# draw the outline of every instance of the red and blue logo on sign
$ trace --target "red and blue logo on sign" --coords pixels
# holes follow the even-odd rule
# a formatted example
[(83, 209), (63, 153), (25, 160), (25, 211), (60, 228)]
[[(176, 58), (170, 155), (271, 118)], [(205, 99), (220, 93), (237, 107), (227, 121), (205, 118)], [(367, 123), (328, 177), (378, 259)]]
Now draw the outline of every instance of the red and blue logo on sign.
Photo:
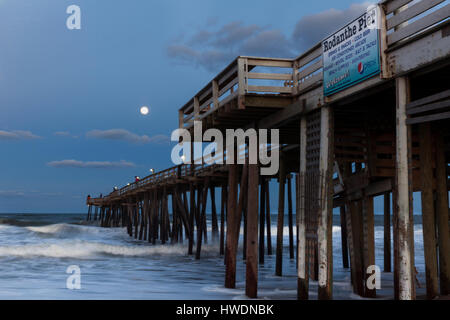
[(364, 71), (364, 65), (361, 61), (358, 65), (358, 71), (361, 75)]

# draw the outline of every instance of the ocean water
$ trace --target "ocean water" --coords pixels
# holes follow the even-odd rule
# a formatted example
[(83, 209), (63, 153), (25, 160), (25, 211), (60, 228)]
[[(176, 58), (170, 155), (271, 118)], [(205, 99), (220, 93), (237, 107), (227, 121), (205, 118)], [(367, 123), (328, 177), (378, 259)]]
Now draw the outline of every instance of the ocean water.
[[(242, 240), (239, 248), (237, 270), (237, 289), (224, 289), (224, 257), (219, 255), (219, 247), (217, 243), (211, 243), (210, 235), (208, 244), (202, 246), (202, 259), (197, 260), (187, 254), (187, 243), (174, 245), (154, 245), (129, 237), (124, 228), (105, 229), (85, 222), (85, 215), (51, 214), (1, 214), (0, 219), (0, 299), (245, 299), (245, 263), (242, 259)], [(296, 299), (296, 260), (290, 260), (288, 250), (288, 228), (284, 227), (284, 244), (283, 277), (274, 276), (275, 256), (265, 256), (265, 265), (259, 267), (259, 280), (258, 295), (260, 299)], [(350, 271), (342, 267), (339, 218), (334, 216), (333, 239), (334, 269), (334, 299), (362, 299), (352, 293), (350, 282)], [(418, 295), (424, 294), (424, 273), (422, 227), (419, 220), (415, 225), (415, 242), (417, 277), (421, 286), (418, 290)], [(383, 270), (383, 236), (382, 217), (376, 216), (376, 262)], [(67, 288), (66, 283), (69, 276), (66, 269), (74, 265), (80, 268), (81, 290), (71, 290)], [(390, 299), (393, 295), (392, 273), (382, 273), (382, 289), (378, 291), (378, 299)], [(310, 281), (310, 299), (317, 299), (317, 282)], [(273, 238), (272, 243), (275, 253), (276, 239), (276, 227), (274, 223), (271, 229)], [(271, 221), (277, 221), (274, 214)]]

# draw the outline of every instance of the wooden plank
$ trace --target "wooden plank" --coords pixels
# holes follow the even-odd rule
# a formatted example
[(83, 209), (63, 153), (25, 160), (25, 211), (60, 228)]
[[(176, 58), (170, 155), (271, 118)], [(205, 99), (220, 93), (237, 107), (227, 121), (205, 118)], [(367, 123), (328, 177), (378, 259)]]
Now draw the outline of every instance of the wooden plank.
[(439, 93), (420, 99), (412, 101), (412, 102), (407, 104), (407, 110), (411, 109), (425, 105), (431, 104), (431, 103), (445, 99), (450, 97), (450, 89)]
[(300, 68), (304, 66), (322, 55), (322, 44), (320, 41), (319, 43), (295, 59), (296, 65)]
[(308, 90), (319, 84), (323, 79), (323, 74), (324, 73), (320, 72), (306, 79), (300, 83), (299, 83), (297, 87), (296, 86), (297, 93), (303, 93)]
[(259, 129), (273, 129), (277, 128), (287, 121), (292, 120), (303, 112), (305, 108), (305, 100), (300, 100), (288, 106), (283, 108), (283, 109), (260, 120), (257, 125)]
[(271, 67), (288, 68), (292, 68), (293, 66), (293, 61), (289, 60), (288, 61), (284, 60), (263, 60), (248, 58), (247, 62), (249, 66), (260, 66)]
[(412, 23), (387, 36), (388, 40), (388, 45), (392, 45), (394, 43), (404, 39), (417, 33), (445, 19), (450, 16), (450, 4), (447, 5)]
[(292, 87), (288, 87), (270, 86), (262, 86), (252, 85), (248, 85), (247, 87), (247, 91), (250, 92), (264, 92), (283, 93), (292, 93)]
[(298, 72), (296, 76), (296, 80), (300, 80), (313, 73), (323, 67), (323, 63), (322, 59), (318, 61), (307, 67), (303, 70)]
[(448, 112), (446, 112), (435, 114), (425, 116), (410, 118), (406, 120), (406, 124), (410, 125), (415, 124), (440, 120), (446, 119), (450, 118), (450, 111)]
[(409, 7), (405, 10), (398, 13), (392, 16), (391, 18), (387, 19), (387, 30), (391, 29), (417, 16), (435, 6), (447, 0), (421, 0), (421, 1)]
[(407, 4), (411, 2), (413, 0), (394, 0), (392, 1), (385, 1), (383, 4), (385, 3), (386, 7), (386, 14), (387, 14), (391, 13)]
[(257, 79), (276, 80), (292, 80), (292, 74), (271, 73), (261, 73), (249, 72), (247, 77), (249, 78), (247, 79)]
[(408, 109), (407, 112), (408, 115), (413, 115), (415, 114), (427, 112), (445, 108), (450, 107), (450, 100), (446, 100), (444, 101), (438, 102), (429, 104), (421, 107), (417, 107), (412, 109)]

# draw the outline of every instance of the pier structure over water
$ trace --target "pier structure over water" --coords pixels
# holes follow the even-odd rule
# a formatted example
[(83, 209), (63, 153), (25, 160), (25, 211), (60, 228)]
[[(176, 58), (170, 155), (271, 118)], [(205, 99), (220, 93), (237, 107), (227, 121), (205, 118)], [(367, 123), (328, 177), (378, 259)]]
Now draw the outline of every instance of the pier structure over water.
[[(376, 297), (376, 288), (366, 285), (375, 265), (374, 197), (384, 196), (384, 271), (394, 273), (394, 295), (396, 299), (416, 299), (414, 256), (413, 192), (421, 192), (427, 299), (450, 294), (449, 190), (450, 186), (450, 1), (432, 0), (388, 0), (378, 5), (381, 24), (377, 39), (380, 50), (380, 69), (376, 74), (330, 93), (329, 89), (350, 75), (327, 81), (324, 76), (330, 65), (324, 52), (324, 41), (294, 59), (265, 58), (241, 56), (237, 58), (178, 110), (179, 127), (193, 132), (195, 121), (201, 122), (203, 130), (214, 128), (223, 132), (227, 129), (279, 129), (280, 166), (276, 175), (261, 176), (259, 164), (182, 164), (154, 174), (101, 198), (88, 198), (89, 212), (88, 219), (100, 220), (104, 227), (126, 226), (130, 236), (153, 243), (171, 243), (188, 242), (188, 253), (201, 259), (201, 246), (214, 238), (220, 243), (219, 250), (225, 257), (225, 287), (234, 289), (236, 282), (236, 264), (240, 229), (243, 228), (244, 258), (246, 262), (246, 295), (257, 298), (258, 264), (263, 264), (265, 254), (276, 254), (276, 275), (282, 276), (283, 228), (286, 223), (289, 227), (289, 256), (298, 261), (298, 299), (308, 299), (310, 279), (319, 281), (318, 299), (333, 299), (332, 213), (334, 208), (340, 211), (343, 267), (351, 269), (351, 282), (355, 293), (364, 297)], [(277, 241), (272, 245), (270, 230), (270, 200), (268, 182), (276, 178), (279, 187), (278, 196)], [(206, 208), (209, 201), (211, 208), (212, 220), (211, 235), (207, 233)], [(357, 71), (361, 74), (371, 65), (360, 64)], [(221, 193), (220, 205), (215, 202), (216, 189)], [(169, 215), (168, 204), (170, 198), (173, 213)], [(326, 46), (333, 47), (334, 36)]]

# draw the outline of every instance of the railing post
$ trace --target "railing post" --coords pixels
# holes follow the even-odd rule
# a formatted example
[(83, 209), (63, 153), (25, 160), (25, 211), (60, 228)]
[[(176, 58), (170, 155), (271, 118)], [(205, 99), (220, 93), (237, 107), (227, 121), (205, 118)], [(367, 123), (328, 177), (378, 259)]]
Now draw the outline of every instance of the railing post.
[(200, 110), (199, 99), (196, 95), (194, 98), (194, 116), (193, 121), (198, 120), (200, 114)]
[(247, 59), (240, 57), (238, 59), (238, 108), (240, 109), (244, 109), (245, 107), (245, 95), (247, 91), (247, 73), (248, 69), (247, 64)]
[(219, 107), (219, 85), (217, 80), (213, 80), (212, 83), (212, 87), (213, 105), (213, 109), (218, 109)]

